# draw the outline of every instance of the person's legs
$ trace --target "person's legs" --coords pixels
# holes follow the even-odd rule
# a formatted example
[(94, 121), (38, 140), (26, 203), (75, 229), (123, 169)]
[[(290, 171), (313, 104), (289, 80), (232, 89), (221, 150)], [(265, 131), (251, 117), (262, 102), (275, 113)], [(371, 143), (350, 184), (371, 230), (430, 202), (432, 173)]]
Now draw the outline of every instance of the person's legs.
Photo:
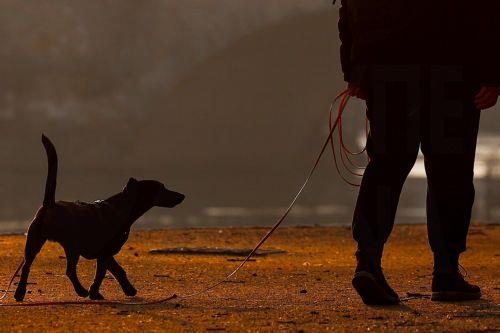
[(367, 85), (364, 89), (367, 97), (367, 114), (370, 124), (370, 130), (367, 145), (367, 150), (370, 160), (364, 173), (359, 192), (353, 219), (353, 235), (358, 244), (358, 249), (363, 252), (367, 251), (381, 256), (383, 247), (392, 230), (397, 206), (402, 187), (407, 176), (413, 166), (418, 154), (420, 113), (419, 106), (419, 71), (412, 67), (385, 67), (372, 70)]
[[(379, 303), (386, 304), (383, 295), (366, 295), (376, 289), (374, 285), (359, 286), (360, 280), (356, 278), (367, 273), (374, 274), (379, 286), (389, 294), (397, 296), (387, 284), (380, 269), (383, 247), (392, 230), (396, 211), (402, 187), (408, 174), (413, 166), (418, 154), (419, 143), (420, 107), (420, 81), (418, 68), (412, 67), (396, 67), (376, 67), (370, 71), (368, 82), (364, 89), (367, 99), (368, 115), (370, 126), (367, 149), (370, 160), (364, 174), (359, 193), (353, 218), (353, 236), (358, 244), (358, 250), (356, 254), (358, 265), (353, 283), (358, 292), (366, 303)], [(363, 284), (367, 284), (369, 280), (363, 279)]]
[(428, 180), (427, 203), (427, 220), (429, 240), (434, 256), (434, 275), (433, 292), (438, 292), (449, 288), (457, 290), (457, 288), (471, 291), (476, 297), (480, 296), (478, 288), (468, 288), (458, 272), (458, 261), (460, 253), (464, 252), (466, 248), (466, 239), (470, 222), (474, 196), (473, 174), (476, 144), (479, 125), (480, 111), (475, 108), (473, 103), (474, 87), (463, 81), (459, 68), (431, 68), (428, 83), (429, 103), (425, 113), (422, 129), (422, 148), (425, 158), (425, 166)]

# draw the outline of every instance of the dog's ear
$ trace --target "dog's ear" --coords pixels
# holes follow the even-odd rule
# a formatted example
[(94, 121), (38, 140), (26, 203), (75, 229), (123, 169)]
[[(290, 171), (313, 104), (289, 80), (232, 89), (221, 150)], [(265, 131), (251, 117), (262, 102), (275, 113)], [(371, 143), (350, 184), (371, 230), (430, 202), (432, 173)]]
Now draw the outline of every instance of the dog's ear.
[(127, 184), (123, 190), (123, 192), (127, 192), (136, 191), (139, 183), (139, 181), (132, 177), (128, 180)]

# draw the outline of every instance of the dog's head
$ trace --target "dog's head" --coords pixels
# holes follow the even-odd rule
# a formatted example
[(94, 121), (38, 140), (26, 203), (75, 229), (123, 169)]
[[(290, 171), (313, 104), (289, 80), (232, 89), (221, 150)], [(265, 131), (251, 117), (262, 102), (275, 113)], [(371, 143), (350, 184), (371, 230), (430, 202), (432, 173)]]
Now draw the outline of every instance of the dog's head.
[(153, 180), (137, 180), (134, 178), (130, 178), (123, 192), (134, 194), (137, 201), (154, 206), (172, 208), (183, 202), (185, 198), (183, 194), (169, 190), (161, 182)]

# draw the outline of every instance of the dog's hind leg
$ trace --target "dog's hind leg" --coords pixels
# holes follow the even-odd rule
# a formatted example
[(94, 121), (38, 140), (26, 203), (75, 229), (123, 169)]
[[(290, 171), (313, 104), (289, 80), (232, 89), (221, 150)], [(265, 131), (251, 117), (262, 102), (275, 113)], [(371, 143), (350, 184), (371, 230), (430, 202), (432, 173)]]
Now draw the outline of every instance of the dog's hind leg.
[(81, 297), (88, 297), (89, 293), (81, 284), (78, 278), (77, 273), (77, 266), (80, 256), (72, 251), (68, 249), (65, 249), (66, 256), (67, 262), (66, 274), (70, 280), (73, 285), (75, 292)]
[(23, 265), (21, 275), (16, 291), (14, 295), (16, 301), (21, 301), (24, 299), (26, 292), (26, 288), (31, 266), (36, 256), (40, 251), (47, 239), (43, 237), (41, 230), (40, 220), (35, 220), (30, 226), (28, 231), (25, 249), (25, 261)]
[(90, 299), (95, 300), (103, 300), (104, 298), (102, 294), (100, 294), (99, 290), (106, 273), (108, 265), (108, 262), (109, 258), (98, 258), (97, 261), (96, 267), (96, 271), (94, 281), (89, 290), (89, 295)]
[(116, 261), (114, 257), (111, 257), (109, 260), (108, 269), (118, 281), (125, 295), (130, 296), (135, 296), (137, 293), (137, 291), (127, 278), (127, 275), (125, 271), (120, 264)]

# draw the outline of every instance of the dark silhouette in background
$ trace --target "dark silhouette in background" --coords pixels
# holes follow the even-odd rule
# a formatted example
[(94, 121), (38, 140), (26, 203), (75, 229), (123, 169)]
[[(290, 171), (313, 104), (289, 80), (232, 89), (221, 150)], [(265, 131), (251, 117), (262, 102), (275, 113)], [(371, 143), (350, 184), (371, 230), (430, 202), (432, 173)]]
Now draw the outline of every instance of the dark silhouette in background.
[(476, 143), (481, 109), (492, 107), (498, 99), (500, 82), (498, 36), (499, 27), (498, 6), (494, 1), (478, 1), (473, 3), (462, 1), (415, 2), (395, 0), (368, 1), (364, 0), (343, 0), (340, 12), (341, 63), (351, 95), (366, 99), (370, 128), (367, 149), (370, 160), (364, 174), (353, 218), (353, 235), (358, 244), (356, 270), (352, 284), (366, 304), (398, 304), (399, 297), (385, 280), (381, 265), (383, 247), (391, 232), (402, 187), (416, 159), (420, 147), (424, 155), (428, 183), (427, 200), (427, 220), (430, 246), (434, 254), (434, 269), (432, 287), (432, 300), (463, 300), (481, 298), (480, 288), (467, 283), (459, 271), (459, 255), (466, 250), (466, 241), (474, 198), (473, 173)]
[[(58, 242), (64, 249), (67, 261), (67, 268), (66, 273), (72, 283), (77, 294), (82, 297), (88, 296), (92, 299), (104, 299), (98, 291), (108, 269), (113, 274), (128, 297), (136, 295), (136, 290), (128, 279), (124, 270), (114, 258), (127, 240), (132, 224), (141, 216), (155, 206), (171, 208), (181, 203), (185, 198), (183, 194), (167, 190), (162, 183), (152, 180), (137, 180), (131, 177), (123, 191), (107, 199), (92, 203), (55, 201), (55, 196), (57, 172), (57, 157), (55, 148), (48, 138), (43, 135), (42, 140), (48, 159), (48, 173), (43, 204), (36, 214), (29, 228), (26, 241), (24, 262), (20, 279), (15, 295), (16, 301), (23, 301), (26, 291), (27, 281), (31, 265), (44, 244), (48, 240)], [(88, 291), (81, 284), (77, 276), (76, 268), (80, 256), (89, 259), (97, 259), (97, 264), (94, 282)]]

